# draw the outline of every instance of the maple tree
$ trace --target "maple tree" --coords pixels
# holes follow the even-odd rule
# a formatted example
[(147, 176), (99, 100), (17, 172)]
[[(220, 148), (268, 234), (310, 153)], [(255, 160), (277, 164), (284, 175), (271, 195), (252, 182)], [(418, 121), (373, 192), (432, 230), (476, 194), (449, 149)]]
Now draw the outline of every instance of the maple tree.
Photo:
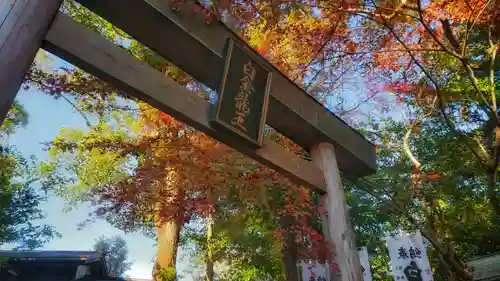
[[(106, 85), (102, 85), (92, 77), (85, 76), (78, 72), (62, 74), (71, 77), (68, 79), (60, 79), (55, 75), (49, 79), (42, 78), (43, 74), (35, 70), (30, 73), (28, 80), (35, 83), (47, 92), (53, 95), (57, 98), (64, 97), (63, 93), (77, 94), (78, 103), (75, 107), (79, 111), (90, 111), (93, 113), (98, 113), (99, 117), (103, 117), (103, 114), (109, 113), (104, 105), (107, 102), (114, 99), (114, 95), (109, 93), (113, 90)], [(107, 38), (116, 42), (118, 37), (126, 37), (126, 35), (99, 18), (93, 17), (72, 2), (66, 2), (65, 11), (78, 20), (79, 20), (94, 29), (100, 32)], [(168, 116), (159, 114), (153, 110), (147, 109), (147, 106), (142, 106), (140, 115), (144, 123), (140, 124), (148, 127), (144, 135), (154, 135), (158, 137), (165, 137), (157, 132), (164, 126), (174, 130), (174, 132), (166, 133), (175, 135), (176, 127), (183, 127), (183, 125), (167, 120)], [(116, 136), (105, 136), (113, 139), (112, 142), (103, 142), (98, 144), (104, 150), (108, 149), (123, 156), (125, 153), (137, 154), (136, 148), (142, 151), (152, 151), (151, 143), (155, 141), (150, 139), (144, 140), (139, 143), (123, 143), (121, 139), (115, 140)], [(170, 71), (176, 68), (166, 67), (165, 63), (161, 60), (157, 60), (149, 51), (140, 48), (133, 40), (131, 45), (128, 49), (137, 56), (148, 61), (155, 67), (162, 71)], [(155, 158), (167, 158), (172, 155), (163, 156), (161, 151), (160, 153), (153, 153), (152, 159), (144, 160), (151, 163), (144, 164), (146, 172), (157, 173), (160, 177), (166, 175), (157, 172), (162, 170), (168, 162), (173, 160), (160, 160), (159, 164)], [(172, 240), (167, 243), (175, 245), (178, 235), (180, 227), (178, 226), (182, 211), (168, 209), (168, 214), (173, 217), (165, 220), (172, 220), (174, 225), (168, 228), (174, 232), (167, 235)], [(288, 74), (296, 79), (302, 80), (311, 73), (300, 73), (293, 70), (294, 64), (304, 65), (308, 58), (306, 57), (295, 63), (286, 60), (283, 60), (280, 66)], [(110, 185), (108, 190), (99, 190), (99, 196), (108, 192), (109, 194), (103, 197), (105, 198), (98, 203), (109, 202), (112, 194), (115, 195), (119, 193), (114, 185)], [(176, 202), (187, 193), (185, 188), (179, 189), (175, 186), (174, 189), (168, 191), (170, 197)], [(65, 152), (75, 149), (74, 144), (64, 142), (59, 139), (51, 144)], [(171, 267), (175, 260), (175, 255), (174, 250), (170, 249), (167, 252), (173, 253), (165, 255), (170, 257), (164, 263)], [(111, 170), (112, 176), (106, 179), (113, 180), (124, 176), (126, 173), (123, 171)], [(302, 15), (296, 14), (296, 20), (304, 22), (299, 24), (300, 26), (310, 24), (311, 21), (302, 17)], [(189, 84), (189, 79), (184, 75), (176, 76), (176, 80), (184, 84)], [(331, 83), (327, 81), (323, 81), (320, 86), (315, 84), (320, 91), (326, 92), (326, 84)], [(98, 132), (91, 132), (99, 135), (103, 131), (109, 131), (111, 128), (100, 124), (102, 128), (97, 129)], [(118, 191), (123, 192), (130, 192), (130, 181), (129, 184), (119, 188)], [(105, 213), (117, 207), (108, 206), (105, 208), (101, 208), (98, 212)], [(327, 72), (325, 68), (317, 73), (324, 72), (330, 74), (334, 68), (331, 63)], [(108, 157), (103, 157), (102, 161), (106, 162), (105, 164), (113, 163), (113, 160)], [(289, 245), (294, 243), (293, 235), (288, 235)], [(289, 57), (299, 58), (307, 53), (297, 54)], [(189, 141), (202, 142), (199, 138), (195, 137)], [(135, 216), (135, 211), (131, 211), (125, 215)], [(89, 93), (93, 93), (91, 95), (92, 99), (83, 98)], [(178, 178), (177, 171), (173, 171), (168, 175), (174, 175)], [(182, 182), (185, 179), (181, 177), (174, 181)], [(254, 30), (254, 35), (259, 33), (257, 26)], [(149, 178), (146, 184), (156, 181)], [(93, 156), (103, 151), (95, 150)], [(218, 150), (210, 149), (205, 149), (213, 153)], [(318, 27), (310, 26), (311, 32)], [(314, 234), (312, 230), (308, 230), (308, 235)], [(266, 178), (267, 174), (263, 176), (257, 176), (257, 178)], [(75, 136), (75, 132), (68, 132), (68, 134)], [(79, 172), (84, 174), (78, 176), (87, 176), (86, 172)], [(173, 70), (174, 74), (180, 74), (177, 70)], [(119, 199), (118, 202), (123, 204), (123, 199)], [(205, 166), (201, 171), (208, 171)], [(159, 220), (155, 225), (162, 224)], [(158, 114), (160, 115), (160, 120), (158, 123)], [(95, 146), (95, 144), (89, 144), (90, 147)], [(283, 223), (290, 227), (290, 223)], [(331, 84), (329, 90), (334, 88)], [(190, 137), (182, 138), (184, 141)], [(160, 209), (164, 208), (161, 206), (156, 206)], [(191, 175), (197, 174), (195, 173), (188, 173)], [(276, 60), (275, 64), (280, 64)], [(184, 132), (184, 128), (179, 129)], [(214, 143), (207, 145), (210, 147)], [(197, 150), (202, 150), (198, 146)], [(103, 182), (98, 180), (101, 185)], [(323, 95), (321, 99), (325, 100)], [(315, 239), (321, 240), (320, 237)], [(341, 71), (338, 75), (342, 75)], [(183, 205), (180, 209), (184, 209)], [(159, 213), (156, 217), (160, 217)], [(340, 31), (340, 34), (345, 31)], [(293, 145), (288, 146), (293, 148)], [(125, 150), (120, 152), (120, 149)], [(209, 158), (208, 162), (212, 161)], [(187, 164), (182, 162), (182, 165)], [(177, 248), (174, 245), (173, 249)], [(180, 146), (185, 145), (181, 143)], [(296, 270), (289, 270), (294, 272)], [(174, 145), (180, 145), (176, 143)], [(188, 162), (192, 160), (190, 158)], [(295, 146), (293, 149), (296, 150)], [(84, 147), (88, 149), (89, 147)], [(194, 149), (190, 147), (189, 149)]]
[(204, 261), (207, 257), (203, 254), (210, 250), (218, 266), (227, 269), (218, 272), (217, 279), (222, 280), (294, 280), (298, 279), (296, 265), (299, 259), (325, 260), (330, 257), (331, 250), (324, 242), (318, 220), (317, 204), (308, 190), (303, 189), (298, 193), (293, 188), (276, 185), (260, 188), (260, 201), (247, 200), (247, 196), (237, 196), (238, 190), (229, 191), (230, 198), (218, 201), (215, 206), (217, 218), (213, 227), (213, 236), (209, 242), (207, 233), (195, 227), (188, 227), (185, 237), (196, 246), (194, 257)]
[[(296, 188), (275, 172), (265, 168), (240, 154), (177, 121), (171, 117), (139, 102), (137, 115), (128, 112), (112, 111), (112, 116), (107, 116), (97, 124), (90, 127), (88, 131), (65, 128), (60, 135), (49, 144), (53, 162), (46, 164), (49, 170), (56, 172), (58, 167), (71, 171), (75, 178), (62, 180), (63, 185), (56, 191), (71, 200), (90, 200), (96, 208), (95, 214), (106, 219), (114, 225), (127, 231), (144, 228), (149, 231), (154, 226), (158, 245), (157, 263), (164, 269), (174, 269), (177, 248), (181, 227), (195, 214), (204, 217), (213, 213), (214, 198), (225, 198), (227, 187), (236, 186), (239, 190), (239, 196), (246, 198), (246, 204), (257, 204), (261, 199), (261, 189), (272, 184), (285, 185), (287, 190), (291, 190), (286, 197), (290, 200), (285, 210), (297, 216), (309, 204), (306, 193), (303, 198), (295, 196), (302, 188)], [(68, 187), (68, 182), (78, 182)], [(174, 273), (158, 272), (158, 275)], [(63, 81), (55, 83), (64, 86)], [(61, 79), (67, 78), (65, 73)]]
[[(446, 173), (468, 170), (469, 174), (479, 172), (478, 177), (486, 177), (488, 201), (497, 215), (489, 213), (482, 219), (495, 224), (499, 216), (497, 173), (499, 164), (498, 119), (497, 98), (499, 86), (498, 77), (500, 72), (498, 56), (499, 40), (499, 3), (494, 1), (432, 1), (423, 3), (419, 1), (317, 1), (298, 4), (307, 7), (316, 8), (322, 19), (337, 19), (339, 14), (348, 14), (352, 23), (349, 36), (356, 45), (345, 44), (346, 50), (338, 51), (335, 55), (363, 58), (365, 65), (371, 67), (366, 78), (373, 92), (384, 91), (396, 93), (397, 101), (408, 105), (407, 123), (405, 130), (394, 143), (401, 144), (403, 148), (398, 157), (409, 160), (412, 166), (411, 177), (403, 179), (411, 183), (412, 188), (405, 193), (409, 198), (416, 197), (420, 203), (418, 209), (422, 212), (434, 213), (436, 207), (431, 190), (422, 191), (423, 186), (443, 179)], [(435, 165), (435, 160), (424, 157), (423, 151), (416, 151), (413, 138), (420, 138), (423, 123), (431, 124), (452, 135), (447, 141), (453, 146), (467, 149), (451, 155), (440, 149), (440, 156), (451, 161), (466, 159), (473, 163), (468, 169), (447, 166), (451, 170), (441, 171)], [(427, 213), (427, 227), (423, 233), (436, 250), (436, 255), (452, 277), (467, 280), (471, 279), (471, 273), (461, 261), (465, 256), (458, 258), (446, 235), (432, 227), (433, 217)], [(283, 3), (262, 1), (257, 5), (258, 9), (270, 8), (281, 12), (271, 14), (276, 18), (286, 18), (295, 8), (296, 1)], [(280, 44), (275, 43), (269, 48), (281, 55)], [(297, 31), (296, 37), (307, 36), (307, 29)], [(434, 147), (430, 138), (426, 138), (427, 146)], [(484, 199), (480, 193), (474, 195), (476, 200)], [(477, 209), (471, 209), (471, 214), (481, 212)], [(440, 201), (451, 205), (451, 199)], [(267, 21), (272, 30), (274, 21)]]
[[(474, 176), (475, 181), (487, 190), (487, 201), (496, 213), (485, 212), (484, 193), (471, 193), (467, 216), (478, 218), (486, 225), (497, 222), (499, 213), (497, 174), (499, 163), (499, 130), (497, 100), (500, 70), (498, 56), (500, 29), (499, 3), (494, 1), (366, 1), (281, 1), (277, 2), (259, 1), (250, 8), (243, 3), (231, 3), (248, 12), (261, 13), (275, 20), (263, 19), (265, 30), (277, 29), (285, 33), (294, 31), (294, 38), (308, 37), (310, 30), (305, 25), (301, 29), (283, 30), (280, 20), (286, 21), (298, 10), (317, 9), (318, 18), (317, 25), (329, 20), (335, 23), (322, 30), (324, 36), (332, 26), (342, 26), (344, 19), (339, 14), (348, 15), (351, 23), (348, 36), (353, 42), (346, 41), (334, 51), (320, 48), (324, 45), (318, 40), (311, 47), (302, 41), (294, 46), (295, 52), (320, 49), (320, 53), (310, 52), (317, 58), (346, 57), (362, 59), (367, 72), (366, 81), (373, 92), (391, 92), (396, 94), (397, 101), (407, 105), (406, 123), (397, 139), (391, 139), (391, 146), (403, 147), (387, 163), (393, 165), (395, 161), (410, 161), (411, 166), (410, 176), (397, 180), (397, 184), (411, 183), (411, 189), (397, 193), (407, 199), (416, 198), (420, 202), (415, 212), (424, 212), (425, 222), (412, 221), (411, 228), (423, 228), (423, 234), (434, 248), (443, 276), (467, 280), (473, 277), (462, 261), (468, 256), (489, 253), (484, 247), (476, 252), (463, 252), (455, 247), (465, 247), (465, 243), (480, 246), (472, 241), (458, 242), (469, 229), (452, 238), (447, 237), (454, 224), (436, 229), (435, 214), (447, 210), (451, 216), (446, 218), (456, 224), (462, 224), (451, 218), (456, 214), (451, 206), (458, 205), (456, 196), (436, 199), (435, 191), (427, 189), (460, 171)], [(442, 164), (436, 165), (437, 160), (427, 156), (420, 148), (416, 148), (414, 138), (421, 138), (424, 123), (449, 134), (445, 142), (440, 142), (441, 147), (453, 147), (462, 149), (451, 154), (439, 148), (439, 157), (450, 162), (467, 158), (467, 168)], [(282, 59), (286, 54), (288, 45), (282, 46), (286, 40), (275, 35), (273, 43), (263, 42), (262, 47)], [(490, 229), (493, 233), (480, 232), (481, 237), (492, 239), (499, 231)], [(435, 148), (433, 139), (426, 136), (424, 145)], [(400, 167), (389, 167), (390, 173), (401, 172)], [(456, 189), (451, 181), (441, 188)], [(391, 193), (396, 188), (383, 184)], [(393, 221), (385, 216), (381, 221)], [(383, 141), (378, 137), (374, 137), (377, 143)], [(407, 215), (399, 222), (408, 221)], [(335, 41), (327, 36), (327, 40)]]
[[(387, 138), (402, 147), (389, 156), (382, 154), (381, 166), (398, 164), (382, 171), (382, 179), (389, 179), (385, 173), (401, 172), (400, 165), (405, 167), (402, 179), (392, 180), (390, 194), (398, 198), (389, 204), (393, 213), (402, 212), (398, 200), (418, 199), (418, 206), (411, 206), (412, 213), (392, 218), (383, 215), (375, 224), (411, 222), (407, 226), (423, 228), (424, 235), (434, 248), (436, 257), (445, 269), (443, 275), (470, 281), (471, 274), (461, 260), (466, 254), (483, 253), (485, 250), (459, 252), (446, 237), (449, 225), (439, 228), (433, 227), (434, 212), (442, 212), (442, 202), (448, 204), (457, 198), (433, 199), (432, 187), (449, 188), (454, 184), (439, 185), (459, 167), (452, 166), (442, 169), (443, 163), (427, 155), (428, 151), (416, 145), (426, 127), (449, 133), (445, 139), (454, 147), (466, 148), (451, 155), (440, 149), (443, 159), (473, 159), (468, 170), (487, 177), (488, 203), (500, 214), (497, 184), (497, 173), (500, 156), (499, 127), (496, 96), (498, 92), (499, 5), (493, 1), (433, 1), (426, 3), (411, 1), (328, 1), (221, 1), (201, 5), (195, 12), (202, 12), (208, 20), (228, 14), (237, 20), (237, 25), (245, 39), (284, 73), (323, 102), (342, 85), (341, 78), (348, 72), (362, 73), (369, 91), (360, 101), (375, 99), (380, 92), (394, 92), (398, 102), (407, 104), (409, 121), (396, 135), (374, 136), (376, 142), (383, 145)], [(61, 153), (74, 152), (79, 162), (73, 164), (74, 169), (82, 167), (76, 174), (98, 188), (82, 196), (99, 205), (99, 212), (121, 228), (156, 227), (159, 240), (165, 239), (158, 261), (163, 268), (173, 268), (180, 229), (190, 214), (210, 217), (216, 230), (219, 217), (215, 198), (225, 198), (231, 184), (248, 193), (240, 198), (259, 198), (256, 186), (275, 184), (287, 186), (277, 175), (165, 115), (143, 104), (131, 110), (116, 100), (116, 89), (76, 70), (50, 74), (35, 70), (30, 72), (29, 80), (57, 98), (67, 93), (77, 100), (76, 107), (86, 114), (98, 114), (99, 125), (90, 127), (89, 132), (66, 131), (51, 144)], [(310, 194), (298, 200), (288, 195), (290, 203), (282, 206), (286, 212), (278, 223), (280, 229), (299, 228), (285, 233), (286, 257), (294, 257), (300, 242), (294, 242), (299, 233), (308, 231), (306, 244), (315, 242), (316, 230), (311, 231), (310, 222), (300, 221), (306, 218), (314, 218), (315, 214), (304, 215), (313, 205)], [(205, 89), (179, 70), (132, 40), (128, 50), (177, 81), (207, 96)], [(67, 2), (67, 13), (115, 42), (128, 37), (105, 21), (89, 14), (73, 3)], [(274, 138), (285, 143), (289, 150), (304, 153), (279, 135)], [(108, 167), (107, 173), (95, 176), (89, 172), (96, 168)], [(426, 220), (416, 223), (413, 216), (422, 212)], [(484, 209), (484, 205), (476, 203), (471, 214)], [(173, 9), (182, 9), (182, 1), (174, 1)], [(295, 195), (304, 193), (300, 188), (290, 186)], [(432, 147), (432, 137), (425, 137), (425, 145)], [(150, 187), (162, 182), (162, 187), (150, 192)], [(294, 219), (291, 225), (286, 221), (290, 214)], [(488, 214), (481, 219), (494, 221)], [(209, 179), (207, 174), (216, 175), (215, 180)], [(482, 198), (474, 193), (474, 202)], [(241, 162), (236, 169), (232, 161)], [(405, 163), (411, 164), (409, 175)], [(347, 196), (354, 199), (356, 192)], [(432, 205), (439, 201), (441, 206)], [(448, 147), (444, 141), (441, 146)]]
[[(99, 217), (103, 217), (115, 226), (127, 231), (142, 229), (149, 233), (153, 230), (158, 243), (158, 253), (153, 274), (155, 280), (169, 280), (175, 278), (176, 254), (182, 227), (194, 215), (211, 218), (218, 215), (213, 212), (215, 201), (225, 197), (229, 187), (237, 187), (246, 204), (260, 204), (262, 189), (270, 185), (278, 185), (288, 191), (281, 195), (286, 199), (283, 213), (274, 212), (279, 216), (289, 217), (289, 222), (283, 226), (287, 234), (289, 247), (296, 247), (296, 236), (301, 237), (304, 245), (312, 241), (303, 255), (312, 254), (316, 251), (325, 249), (321, 235), (308, 227), (306, 217), (311, 217), (315, 208), (304, 188), (292, 185), (285, 178), (187, 126), (166, 114), (140, 102), (116, 98), (119, 91), (97, 79), (78, 70), (64, 69), (50, 73), (32, 67), (26, 78), (26, 82), (57, 98), (70, 103), (87, 120), (88, 130), (64, 128), (59, 136), (48, 145), (52, 160), (44, 164), (46, 173), (53, 177), (60, 176), (59, 185), (53, 186), (57, 193), (72, 202), (77, 201), (91, 201), (96, 208), (94, 214)], [(199, 92), (209, 99), (204, 89), (187, 75), (133, 40), (128, 49), (131, 53), (190, 89)], [(88, 18), (89, 13), (69, 1), (65, 7), (67, 12), (87, 25), (101, 32), (112, 30), (106, 37), (114, 41), (122, 33), (115, 29), (104, 28), (105, 24), (94, 15)], [(304, 154), (298, 147), (271, 130), (268, 135), (293, 151)], [(288, 271), (296, 275), (294, 260), (288, 263)]]
[[(411, 111), (409, 115), (410, 119), (400, 142), (403, 146), (403, 154), (410, 159), (412, 166), (412, 176), (408, 180), (412, 182), (413, 194), (419, 201), (419, 208), (426, 216), (423, 234), (435, 249), (437, 258), (442, 259), (441, 263), (451, 277), (470, 281), (472, 274), (463, 263), (464, 253), (457, 254), (456, 246), (443, 232), (435, 228), (436, 220), (434, 212), (441, 213), (441, 208), (450, 208), (447, 204), (457, 204), (454, 198), (437, 199), (432, 190), (422, 191), (422, 187), (429, 182), (441, 181), (451, 173), (462, 171), (478, 181), (469, 181), (468, 186), (473, 187), (475, 183), (486, 183), (487, 198), (495, 213), (486, 212), (479, 216), (479, 206), (486, 207), (477, 201), (485, 200), (484, 193), (471, 193), (474, 199), (468, 216), (480, 217), (487, 223), (496, 223), (498, 219), (498, 199), (497, 174), (498, 166), (497, 135), (498, 128), (497, 105), (499, 64), (497, 56), (498, 50), (498, 3), (486, 2), (451, 1), (431, 3), (423, 8), (421, 3), (416, 3), (416, 7), (402, 6), (401, 11), (408, 13), (413, 10), (413, 15), (390, 19), (385, 17), (378, 17), (388, 32), (384, 42), (390, 48), (402, 47), (401, 52), (388, 57), (381, 56), (379, 62), (384, 73), (400, 79), (382, 81), (381, 86), (397, 94), (401, 101), (407, 103)], [(425, 152), (414, 147), (413, 139), (422, 136), (424, 124), (433, 126), (450, 135), (447, 140), (450, 144), (442, 144), (455, 153), (450, 155), (443, 150), (439, 150), (440, 156), (452, 163), (458, 159), (463, 159), (462, 166), (436, 165), (436, 160), (425, 156)], [(411, 24), (415, 27), (409, 31), (396, 27)], [(433, 147), (433, 143), (427, 138), (427, 147)], [(452, 149), (448, 145), (468, 151)], [(454, 188), (462, 188), (457, 183)], [(446, 219), (461, 224), (450, 218)], [(492, 235), (496, 235), (497, 231), (493, 231)], [(491, 236), (485, 233), (483, 237)]]

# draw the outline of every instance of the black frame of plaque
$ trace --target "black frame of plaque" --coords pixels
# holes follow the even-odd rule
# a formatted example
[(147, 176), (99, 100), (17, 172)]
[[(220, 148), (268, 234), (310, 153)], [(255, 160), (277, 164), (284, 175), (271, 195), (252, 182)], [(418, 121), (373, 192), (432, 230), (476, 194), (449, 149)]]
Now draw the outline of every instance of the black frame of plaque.
[[(261, 57), (249, 46), (238, 38), (229, 37), (227, 40), (224, 53), (224, 61), (225, 61), (223, 73), (220, 85), (217, 106), (214, 118), (211, 123), (235, 134), (240, 138), (247, 142), (248, 145), (256, 149), (262, 147), (263, 143), (263, 138), (266, 121), (271, 86), (272, 78), (272, 70), (263, 62)], [(255, 63), (265, 71), (267, 72), (266, 83), (263, 104), (261, 109), (257, 139), (255, 139), (225, 121), (220, 119), (220, 113), (226, 88), (227, 78), (230, 68), (234, 48), (238, 48), (242, 51)]]

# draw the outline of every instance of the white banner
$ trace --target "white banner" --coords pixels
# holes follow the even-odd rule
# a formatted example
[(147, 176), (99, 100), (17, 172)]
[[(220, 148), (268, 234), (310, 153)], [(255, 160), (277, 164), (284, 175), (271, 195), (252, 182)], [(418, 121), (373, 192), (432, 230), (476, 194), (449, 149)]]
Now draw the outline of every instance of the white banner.
[(416, 235), (405, 235), (394, 237), (390, 236), (386, 238), (391, 262), (392, 270), (395, 281), (432, 281), (433, 279), (432, 273), (421, 234), (418, 231)]
[(363, 280), (366, 281), (372, 281), (372, 277), (370, 268), (368, 252), (366, 247), (360, 247), (362, 248), (358, 249), (358, 254), (360, 259), (360, 263), (362, 268), (363, 274)]
[(329, 281), (328, 278), (328, 264), (322, 264), (317, 262), (311, 261), (307, 261), (309, 262), (302, 261), (301, 263), (300, 261), (302, 272), (302, 281)]

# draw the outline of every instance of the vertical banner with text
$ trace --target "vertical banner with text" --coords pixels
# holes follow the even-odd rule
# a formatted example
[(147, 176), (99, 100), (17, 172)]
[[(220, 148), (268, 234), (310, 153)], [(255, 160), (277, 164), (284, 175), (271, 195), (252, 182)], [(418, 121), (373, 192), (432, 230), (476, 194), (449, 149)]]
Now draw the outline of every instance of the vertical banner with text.
[(300, 263), (302, 275), (302, 281), (329, 281), (328, 272), (328, 268), (327, 264), (320, 263), (315, 261), (302, 261)]
[(391, 263), (395, 281), (432, 281), (433, 279), (432, 272), (427, 255), (421, 234), (418, 232), (414, 235), (410, 235), (392, 236), (386, 237)]
[(362, 248), (358, 249), (358, 254), (360, 259), (360, 263), (362, 267), (363, 275), (363, 280), (366, 281), (372, 281), (372, 277), (370, 268), (368, 252), (366, 247), (360, 247)]

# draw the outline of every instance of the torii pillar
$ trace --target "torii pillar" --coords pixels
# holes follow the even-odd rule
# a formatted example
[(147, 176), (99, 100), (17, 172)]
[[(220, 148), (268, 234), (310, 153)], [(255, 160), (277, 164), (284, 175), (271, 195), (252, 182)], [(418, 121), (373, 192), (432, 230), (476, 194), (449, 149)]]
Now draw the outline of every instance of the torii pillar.
[(21, 84), (34, 59), (37, 52), (41, 46), (46, 33), (53, 19), (62, 3), (62, 0), (0, 0), (0, 109), (0, 124), (2, 123), (10, 109)]
[(321, 200), (328, 214), (322, 216), (323, 227), (327, 226), (324, 232), (326, 241), (333, 247), (334, 261), (338, 266), (340, 273), (340, 279), (338, 274), (332, 274), (330, 268), (330, 280), (349, 281), (363, 281), (362, 270), (359, 257), (356, 249), (355, 237), (349, 217), (346, 199), (337, 162), (334, 146), (330, 143), (318, 143), (311, 149), (311, 153), (313, 161), (323, 172), (326, 184), (327, 192)]

